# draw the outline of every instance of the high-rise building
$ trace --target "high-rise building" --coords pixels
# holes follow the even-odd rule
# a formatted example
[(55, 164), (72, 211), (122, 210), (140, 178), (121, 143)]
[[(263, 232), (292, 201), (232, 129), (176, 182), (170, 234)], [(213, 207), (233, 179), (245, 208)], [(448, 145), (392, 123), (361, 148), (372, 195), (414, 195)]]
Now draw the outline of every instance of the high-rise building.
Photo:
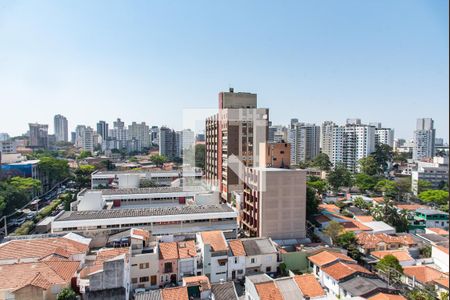
[(48, 125), (44, 124), (33, 123), (29, 123), (29, 146), (33, 148), (47, 148), (48, 146)]
[(375, 141), (376, 145), (380, 145), (384, 144), (390, 146), (392, 149), (394, 146), (394, 129), (388, 128), (376, 128), (375, 131)]
[(326, 153), (329, 157), (333, 165), (342, 164), (351, 172), (355, 172), (359, 170), (359, 160), (368, 156), (375, 151), (375, 127), (373, 126), (361, 124), (360, 119), (348, 121), (345, 126), (338, 126), (331, 122), (324, 123), (324, 128), (322, 130), (322, 137), (323, 153)]
[(151, 137), (151, 143), (157, 145), (159, 144), (159, 130), (158, 126), (152, 126), (150, 131)]
[(126, 148), (127, 145), (126, 145), (128, 137), (128, 132), (123, 121), (119, 118), (117, 120), (113, 122), (113, 128), (110, 132), (110, 136), (117, 141), (118, 147), (118, 148), (123, 149), (121, 148)]
[(57, 142), (68, 142), (68, 123), (67, 118), (59, 114), (54, 116), (54, 133), (56, 141)]
[(106, 140), (109, 136), (109, 124), (105, 121), (99, 121), (97, 124), (97, 132), (102, 138), (102, 140)]
[(185, 129), (181, 131), (181, 144), (180, 148), (182, 152), (191, 148), (195, 147), (195, 141), (196, 143), (195, 134), (191, 129)]
[(89, 151), (92, 153), (94, 150), (94, 132), (93, 128), (87, 126), (83, 132), (82, 139), (82, 149), (85, 151)]
[(84, 133), (86, 129), (86, 126), (84, 125), (77, 125), (76, 129), (75, 130), (75, 147), (79, 148), (83, 148), (83, 143)]
[(206, 177), (208, 182), (218, 187), (223, 200), (230, 201), (232, 192), (243, 188), (243, 167), (250, 167), (258, 165), (259, 149), (259, 144), (267, 142), (268, 134), (268, 118), (269, 111), (265, 108), (257, 108), (257, 94), (237, 92), (236, 94), (232, 88), (228, 92), (223, 92), (219, 93), (219, 113), (206, 119)]
[(165, 156), (170, 159), (173, 159), (177, 157), (180, 157), (180, 142), (179, 133), (176, 132), (168, 127), (162, 126), (159, 130), (159, 154)]
[(320, 152), (320, 126), (316, 126), (315, 124), (307, 124), (298, 122), (294, 123), (291, 122), (289, 139), (288, 140), (291, 144), (291, 164), (299, 164), (299, 163), (313, 160)]
[(139, 124), (135, 122), (132, 122), (132, 124), (128, 126), (128, 139), (132, 140), (134, 139), (138, 141), (139, 141), (140, 145), (141, 146), (137, 148), (145, 147), (143, 148), (149, 148), (151, 145), (150, 129), (148, 125), (147, 126), (145, 122), (143, 122)]
[(434, 123), (433, 119), (429, 118), (422, 118), (417, 120), (416, 129), (414, 133), (414, 138), (413, 159), (417, 161), (425, 159), (430, 159), (434, 156), (435, 152), (435, 134)]
[(0, 133), (0, 141), (5, 141), (9, 139), (10, 137), (8, 133)]
[(269, 126), (268, 131), (268, 142), (272, 142), (277, 143), (284, 141), (285, 143), (288, 139), (288, 130), (285, 126), (279, 125), (272, 125), (274, 126)]
[(71, 139), (70, 140), (72, 144), (75, 144), (76, 142), (76, 132), (71, 132)]

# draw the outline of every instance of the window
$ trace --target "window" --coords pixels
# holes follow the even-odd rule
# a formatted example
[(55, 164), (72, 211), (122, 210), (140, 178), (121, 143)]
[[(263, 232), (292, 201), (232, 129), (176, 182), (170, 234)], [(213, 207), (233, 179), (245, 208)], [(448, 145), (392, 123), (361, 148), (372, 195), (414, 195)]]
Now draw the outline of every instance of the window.
[(255, 258), (251, 258), (251, 262), (252, 264), (256, 262), (256, 259)]
[(139, 268), (142, 269), (148, 269), (149, 267), (149, 263), (141, 263), (140, 265), (139, 263)]
[(234, 259), (234, 263), (237, 264), (238, 262), (238, 258), (236, 256)]
[(169, 263), (165, 263), (164, 266), (164, 271), (165, 273), (169, 273), (173, 272), (172, 263), (168, 262)]
[(266, 272), (271, 272), (271, 267), (266, 267)]
[(243, 274), (245, 272), (242, 270), (238, 270), (237, 273), (239, 274)]
[(148, 282), (149, 281), (149, 277), (147, 276), (143, 276), (145, 277), (141, 277), (139, 278), (139, 282), (142, 282), (140, 283), (144, 282)]
[(132, 284), (137, 284), (138, 283), (138, 279), (136, 278), (132, 278), (131, 281)]

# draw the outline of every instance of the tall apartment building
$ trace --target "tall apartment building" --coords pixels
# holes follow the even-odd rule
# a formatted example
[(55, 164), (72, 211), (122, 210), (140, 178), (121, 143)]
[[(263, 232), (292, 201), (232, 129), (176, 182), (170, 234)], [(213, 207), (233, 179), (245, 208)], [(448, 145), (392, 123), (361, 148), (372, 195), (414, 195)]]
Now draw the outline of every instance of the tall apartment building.
[(29, 146), (33, 148), (47, 148), (48, 146), (48, 125), (44, 124), (33, 123), (29, 123)]
[(159, 154), (165, 156), (170, 159), (173, 159), (180, 156), (180, 134), (169, 128), (164, 126), (159, 129)]
[[(9, 154), (18, 152), (17, 151), (17, 142), (11, 139), (11, 140), (0, 141), (0, 153)], [(1, 160), (1, 156), (0, 158)]]
[(376, 131), (374, 126), (361, 124), (360, 119), (348, 119), (346, 126), (339, 126), (331, 122), (324, 122), (322, 130), (322, 152), (327, 154), (335, 167), (338, 164), (343, 164), (349, 171), (354, 172), (358, 171), (358, 161), (361, 159), (366, 157), (375, 151)]
[(119, 149), (126, 148), (126, 142), (128, 138), (128, 132), (123, 121), (119, 118), (117, 120), (113, 122), (113, 129), (109, 131), (111, 132), (109, 134), (111, 138), (116, 140), (117, 142), (117, 146)]
[(320, 126), (316, 126), (315, 124), (308, 124), (299, 122), (295, 123), (291, 122), (289, 139), (288, 140), (291, 144), (291, 163), (294, 164), (299, 164), (299, 163), (313, 160), (320, 152)]
[(105, 121), (99, 121), (97, 124), (97, 132), (102, 138), (102, 140), (104, 140), (108, 139), (109, 135), (109, 124)]
[(77, 125), (76, 129), (75, 130), (75, 147), (79, 148), (83, 148), (83, 141), (84, 133), (86, 129), (86, 126), (84, 125)]
[(92, 153), (94, 150), (94, 132), (93, 128), (87, 126), (83, 132), (82, 139), (82, 149), (85, 151), (89, 151)]
[(232, 191), (242, 190), (243, 186), (243, 171), (245, 167), (257, 166), (259, 154), (259, 144), (267, 141), (268, 135), (268, 109), (264, 108), (257, 108), (257, 94), (237, 92), (236, 94), (232, 88), (227, 92), (223, 92), (219, 93), (219, 113), (206, 119), (206, 177), (208, 182), (218, 187), (223, 200), (230, 201)]
[(180, 148), (182, 152), (187, 149), (192, 148), (195, 146), (196, 139), (195, 137), (195, 133), (190, 129), (185, 129), (180, 132), (180, 137), (181, 143)]
[(434, 123), (433, 119), (429, 118), (422, 118), (417, 120), (416, 129), (414, 132), (414, 138), (413, 159), (416, 160), (429, 159), (433, 157), (435, 153), (435, 134)]
[(149, 148), (151, 145), (150, 129), (148, 125), (147, 125), (143, 122), (139, 124), (135, 122), (132, 122), (132, 124), (128, 126), (128, 139), (134, 139), (138, 140), (141, 144), (141, 146), (145, 148)]
[(394, 146), (394, 129), (388, 128), (383, 128), (379, 127), (381, 128), (375, 128), (375, 144), (378, 145), (382, 145), (384, 144), (390, 146), (392, 149)]
[(273, 126), (269, 126), (268, 131), (268, 142), (272, 142), (277, 143), (288, 140), (288, 128), (284, 127), (286, 126), (279, 125), (275, 125)]
[(289, 163), (286, 164), (285, 168), (276, 168), (284, 166), (280, 162), (289, 159), (289, 144), (283, 143), (267, 144), (260, 144), (260, 153), (264, 152), (267, 155), (260, 155), (260, 160), (259, 167), (246, 167), (243, 194), (243, 201), (241, 209), (240, 227), (247, 236), (256, 237), (269, 237), (273, 239), (280, 239), (303, 238), (306, 236), (306, 171), (300, 170), (289, 169)]
[(55, 137), (57, 142), (63, 141), (64, 142), (68, 142), (68, 123), (67, 118), (59, 114), (54, 116), (54, 129)]
[(159, 130), (158, 126), (152, 126), (150, 132), (151, 130), (151, 140), (152, 144), (154, 144), (158, 145), (159, 143)]
[(0, 132), (0, 141), (5, 141), (9, 139), (10, 137), (8, 133), (6, 133)]

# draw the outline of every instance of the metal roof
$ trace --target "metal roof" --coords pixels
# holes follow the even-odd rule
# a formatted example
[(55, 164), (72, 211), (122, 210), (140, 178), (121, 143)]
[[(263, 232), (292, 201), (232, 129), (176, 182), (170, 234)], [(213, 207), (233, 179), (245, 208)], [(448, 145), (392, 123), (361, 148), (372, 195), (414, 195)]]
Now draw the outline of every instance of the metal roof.
[(236, 290), (233, 282), (226, 282), (222, 283), (212, 284), (211, 289), (215, 300), (237, 300), (238, 298)]
[(381, 288), (388, 288), (387, 283), (380, 279), (376, 278), (370, 278), (359, 276), (357, 276), (339, 284), (341, 288), (348, 292), (354, 297), (361, 296)]

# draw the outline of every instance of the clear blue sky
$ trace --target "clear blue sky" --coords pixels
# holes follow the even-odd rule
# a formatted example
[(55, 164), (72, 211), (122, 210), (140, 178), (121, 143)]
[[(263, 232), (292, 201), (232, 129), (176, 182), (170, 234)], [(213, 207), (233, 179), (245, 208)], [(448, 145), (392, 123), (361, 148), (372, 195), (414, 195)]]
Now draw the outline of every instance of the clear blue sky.
[(14, 1), (0, 0), (0, 132), (19, 134), (27, 131), (27, 122), (53, 123), (53, 115), (59, 113), (68, 117), (71, 131), (78, 124), (94, 125), (100, 118), (110, 121), (120, 116), (125, 122), (144, 121), (152, 125), (166, 124), (180, 129), (183, 108), (213, 108), (217, 106), (217, 93), (232, 86), (238, 91), (257, 92), (260, 107), (269, 107), (273, 122), (286, 124), (295, 117), (303, 121), (320, 123), (326, 119), (342, 123), (349, 117), (359, 117), (368, 122), (378, 121), (389, 127), (395, 127), (397, 137), (411, 138), (417, 117), (434, 117), (438, 136), (447, 139), (449, 122), (448, 0), (308, 1), (152, 1)]

